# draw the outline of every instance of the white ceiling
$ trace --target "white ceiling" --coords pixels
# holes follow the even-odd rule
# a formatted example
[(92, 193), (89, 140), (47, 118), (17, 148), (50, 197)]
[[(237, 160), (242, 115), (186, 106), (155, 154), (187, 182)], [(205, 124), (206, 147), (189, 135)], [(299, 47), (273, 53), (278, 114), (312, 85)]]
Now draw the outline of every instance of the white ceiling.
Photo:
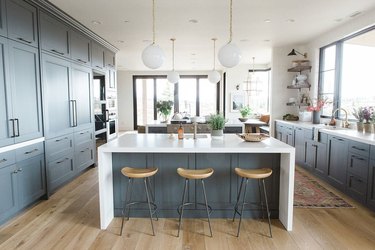
[[(254, 56), (256, 64), (265, 64), (271, 61), (271, 48), (280, 46), (304, 44), (323, 33), (356, 17), (349, 17), (356, 12), (361, 12), (358, 16), (375, 7), (375, 0), (238, 0), (233, 0), (233, 40), (242, 51), (242, 63), (250, 64)], [(170, 38), (176, 38), (175, 47), (175, 70), (211, 70), (213, 66), (213, 43), (210, 38), (218, 38), (217, 45), (217, 50), (229, 40), (229, 0), (155, 0), (156, 8), (156, 43), (163, 48), (166, 55), (166, 60), (164, 64), (159, 70), (170, 70), (172, 66), (171, 57), (172, 46)], [(117, 64), (119, 69), (134, 70), (149, 70), (142, 64), (141, 57), (142, 50), (152, 41), (152, 0), (49, 0), (54, 4), (93, 31), (120, 49), (117, 55)], [(199, 23), (190, 23), (190, 19), (196, 19)], [(102, 24), (93, 24), (94, 19)], [(217, 68), (222, 68), (216, 59)], [(272, 22), (264, 22), (267, 18)], [(288, 22), (291, 18), (295, 22)]]

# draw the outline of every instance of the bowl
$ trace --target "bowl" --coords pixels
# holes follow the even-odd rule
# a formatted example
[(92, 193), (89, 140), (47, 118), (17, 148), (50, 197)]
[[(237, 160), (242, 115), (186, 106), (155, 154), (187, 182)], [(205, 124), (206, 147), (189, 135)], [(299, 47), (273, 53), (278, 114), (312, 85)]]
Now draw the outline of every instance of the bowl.
[(241, 122), (245, 122), (249, 119), (248, 118), (244, 118), (240, 117), (242, 118), (238, 118)]
[(264, 140), (268, 138), (269, 138), (269, 136), (268, 134), (260, 133), (244, 133), (242, 134), (237, 134), (240, 138), (247, 142), (259, 142)]

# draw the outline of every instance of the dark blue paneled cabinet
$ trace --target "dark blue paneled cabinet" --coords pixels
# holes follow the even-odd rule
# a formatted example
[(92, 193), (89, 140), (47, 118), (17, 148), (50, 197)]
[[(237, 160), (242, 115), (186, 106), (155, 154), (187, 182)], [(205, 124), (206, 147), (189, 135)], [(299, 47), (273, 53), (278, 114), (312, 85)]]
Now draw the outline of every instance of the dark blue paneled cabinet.
[(7, 30), (6, 19), (6, 15), (5, 0), (0, 0), (0, 35), (3, 36), (7, 36)]
[(0, 146), (4, 146), (37, 138), (42, 136), (42, 129), (41, 102), (39, 76), (39, 65), (38, 52), (36, 48), (29, 46), (0, 37), (0, 83), (1, 111)]
[(368, 186), (367, 199), (367, 203), (371, 208), (375, 210), (375, 146), (371, 146), (370, 161), (369, 167)]
[(334, 136), (330, 136), (328, 144), (328, 173), (327, 177), (329, 182), (334, 186), (343, 192), (345, 189), (346, 179), (347, 165), (348, 141), (342, 138)]

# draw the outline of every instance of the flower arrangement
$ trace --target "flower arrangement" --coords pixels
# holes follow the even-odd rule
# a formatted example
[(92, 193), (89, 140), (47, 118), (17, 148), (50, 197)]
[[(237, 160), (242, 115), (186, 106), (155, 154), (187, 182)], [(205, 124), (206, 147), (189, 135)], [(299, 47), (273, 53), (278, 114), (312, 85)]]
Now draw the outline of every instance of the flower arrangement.
[(324, 106), (324, 105), (329, 103), (329, 99), (327, 97), (323, 97), (321, 98), (316, 99), (318, 100), (313, 101), (313, 103), (309, 106), (307, 107), (307, 111), (317, 111), (317, 112), (321, 111), (321, 110)]
[(164, 121), (161, 122), (166, 122), (168, 118), (168, 117), (171, 113), (173, 105), (173, 101), (169, 101), (171, 100), (167, 101), (158, 101), (156, 104), (157, 111), (163, 116)]
[(359, 122), (363, 122), (364, 118), (364, 109), (366, 108), (362, 107), (357, 107), (359, 108), (353, 108), (353, 110), (352, 114), (358, 121)]
[(366, 124), (370, 123), (370, 122), (372, 119), (374, 115), (374, 107), (365, 107), (363, 110), (363, 119), (367, 121), (364, 123), (368, 123)]

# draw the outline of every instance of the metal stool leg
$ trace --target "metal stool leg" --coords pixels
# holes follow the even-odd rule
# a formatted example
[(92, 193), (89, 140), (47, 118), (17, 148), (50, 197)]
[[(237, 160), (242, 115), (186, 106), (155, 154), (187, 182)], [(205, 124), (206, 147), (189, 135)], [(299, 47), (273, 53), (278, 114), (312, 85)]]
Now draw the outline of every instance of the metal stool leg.
[[(129, 178), (129, 188), (128, 186), (129, 192), (129, 199), (127, 204), (129, 204), (131, 202), (133, 190), (133, 181), (135, 181), (131, 178)], [(132, 206), (128, 206), (127, 220), (129, 220), (130, 214), (130, 207)]]
[(234, 210), (233, 219), (232, 217), (232, 222), (234, 222), (235, 217), (238, 207), (238, 205), (240, 197), (242, 191), (243, 181), (244, 183), (244, 179), (242, 176), (241, 180), (240, 189), (237, 195), (237, 198)]
[[(127, 190), (125, 199), (124, 204), (122, 211), (122, 222), (121, 227), (120, 236), (122, 236), (124, 220), (125, 216), (125, 212), (128, 202), (132, 201), (131, 200), (131, 197), (129, 197), (129, 192), (131, 188), (132, 183), (132, 179), (130, 177), (128, 180), (128, 188)], [(129, 215), (130, 211), (129, 211), (128, 215), (127, 220), (129, 220)], [(130, 206), (129, 205), (129, 210), (130, 210)], [(129, 201), (126, 200), (130, 199), (129, 200)]]
[(259, 197), (261, 205), (262, 215), (262, 219), (264, 219), (264, 214), (263, 199), (261, 193), (261, 186), (260, 179), (258, 179), (258, 183)]
[(243, 212), (245, 204), (245, 200), (247, 187), (248, 183), (248, 179), (246, 177), (246, 180), (244, 192), (243, 201), (240, 215), (240, 219), (238, 228), (237, 237), (239, 237), (240, 228), (242, 219)]
[(149, 194), (147, 184), (146, 178), (144, 178), (144, 183), (147, 199), (149, 209), (150, 217), (151, 224), (152, 228), (153, 236), (155, 236), (154, 228), (153, 223), (152, 212), (151, 207)]
[(205, 180), (201, 179), (202, 186), (204, 195), (205, 202), (207, 214), (207, 216), (210, 232), (210, 237), (212, 237), (212, 233), (210, 221), (210, 217), (209, 212), (207, 200), (205, 188), (204, 181)]
[(185, 179), (185, 182), (183, 194), (182, 198), (181, 209), (179, 220), (178, 232), (177, 237), (179, 237), (180, 230), (181, 226), (181, 222), (182, 220), (184, 207), (185, 199), (185, 195), (188, 182), (188, 179)]
[(264, 179), (262, 179), (263, 186), (264, 192), (265, 201), (266, 205), (268, 220), (269, 228), (270, 236), (272, 239), (271, 223), (270, 218), (270, 214), (268, 204), (266, 191)]
[[(155, 203), (155, 199), (154, 190), (151, 185), (150, 178), (151, 177), (147, 177), (148, 186), (150, 191), (151, 199), (152, 203)], [(156, 211), (157, 209), (156, 207), (154, 214), (155, 212), (156, 221), (158, 221), (158, 216)]]

